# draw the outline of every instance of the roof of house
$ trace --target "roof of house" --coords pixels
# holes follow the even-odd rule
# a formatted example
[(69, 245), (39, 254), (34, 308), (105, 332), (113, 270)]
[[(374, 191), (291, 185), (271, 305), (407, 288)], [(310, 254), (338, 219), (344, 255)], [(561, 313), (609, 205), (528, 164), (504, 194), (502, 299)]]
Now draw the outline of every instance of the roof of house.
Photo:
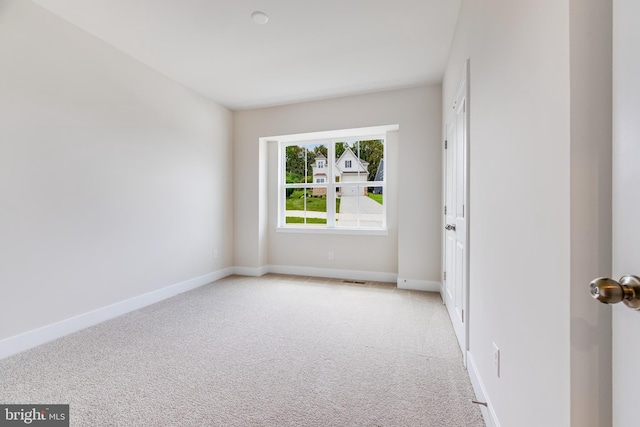
[(375, 176), (374, 181), (382, 181), (384, 178), (384, 159), (381, 159), (379, 165), (378, 164), (378, 169)]
[(369, 163), (361, 159), (352, 151), (350, 147), (347, 146), (345, 150), (337, 160), (336, 163), (336, 168), (342, 173), (344, 173), (340, 167), (340, 162), (343, 158), (344, 157), (350, 153), (351, 156), (359, 162), (363, 172), (368, 172), (368, 167)]

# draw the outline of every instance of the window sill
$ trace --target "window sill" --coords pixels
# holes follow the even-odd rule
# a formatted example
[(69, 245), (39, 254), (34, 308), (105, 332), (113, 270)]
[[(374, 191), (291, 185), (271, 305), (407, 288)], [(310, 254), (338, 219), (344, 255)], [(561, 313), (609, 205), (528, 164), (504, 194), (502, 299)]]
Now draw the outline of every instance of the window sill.
[(275, 232), (281, 233), (304, 234), (327, 234), (350, 235), (373, 235), (384, 236), (388, 235), (388, 229), (346, 228), (308, 227), (301, 227), (290, 226), (286, 227), (277, 227)]

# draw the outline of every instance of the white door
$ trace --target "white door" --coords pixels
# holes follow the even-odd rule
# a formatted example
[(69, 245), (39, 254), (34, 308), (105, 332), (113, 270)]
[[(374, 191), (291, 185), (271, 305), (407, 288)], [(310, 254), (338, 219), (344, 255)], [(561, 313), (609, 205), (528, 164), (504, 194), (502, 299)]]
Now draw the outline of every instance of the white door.
[[(615, 280), (626, 274), (640, 276), (640, 54), (640, 28), (637, 23), (640, 12), (640, 0), (614, 0), (613, 61), (613, 268)], [(640, 359), (640, 311), (634, 311), (620, 304), (615, 304), (613, 310), (613, 427), (628, 427), (640, 425), (640, 420), (637, 407), (640, 403), (640, 370), (636, 367)]]
[(467, 101), (468, 61), (463, 76), (457, 90), (455, 101), (452, 105), (446, 127), (445, 160), (445, 225), (444, 264), (445, 268), (444, 283), (445, 302), (466, 364), (468, 320), (467, 305), (468, 282), (467, 277), (468, 253), (467, 228), (468, 220), (467, 197), (468, 109)]

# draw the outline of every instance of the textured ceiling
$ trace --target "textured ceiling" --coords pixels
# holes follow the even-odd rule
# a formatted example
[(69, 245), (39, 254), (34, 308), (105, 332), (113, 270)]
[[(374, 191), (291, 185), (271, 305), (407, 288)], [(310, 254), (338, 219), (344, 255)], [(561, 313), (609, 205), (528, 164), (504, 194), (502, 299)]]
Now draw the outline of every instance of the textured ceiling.
[[(297, 102), (441, 82), (461, 0), (72, 0), (33, 0), (34, 2), (190, 88), (234, 110)], [(251, 12), (262, 10), (271, 17), (267, 25), (256, 25), (251, 18)]]

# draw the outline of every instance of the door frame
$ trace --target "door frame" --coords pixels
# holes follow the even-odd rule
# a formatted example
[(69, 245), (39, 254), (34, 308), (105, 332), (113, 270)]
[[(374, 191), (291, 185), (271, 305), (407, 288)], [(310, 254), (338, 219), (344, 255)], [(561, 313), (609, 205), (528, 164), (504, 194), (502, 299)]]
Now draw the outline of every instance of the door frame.
[(467, 354), (469, 350), (470, 314), (469, 306), (470, 286), (469, 274), (470, 270), (470, 220), (471, 216), (470, 195), (470, 59), (467, 57), (452, 100), (447, 107), (448, 113), (444, 116), (443, 131), (444, 137), (442, 155), (442, 182), (443, 188), (441, 213), (442, 217), (442, 243), (441, 247), (442, 259), (442, 273), (443, 285), (441, 289), (441, 297), (446, 307), (446, 301), (447, 283), (444, 276), (447, 261), (446, 254), (446, 233), (444, 228), (446, 224), (446, 215), (444, 211), (447, 194), (447, 155), (445, 147), (448, 136), (448, 125), (455, 116), (456, 101), (462, 96), (465, 101), (465, 148), (464, 171), (465, 181), (464, 212), (466, 225), (465, 246), (465, 259), (463, 273), (463, 307), (464, 313), (463, 317), (464, 339), (460, 345), (463, 357), (463, 365), (467, 368)]

